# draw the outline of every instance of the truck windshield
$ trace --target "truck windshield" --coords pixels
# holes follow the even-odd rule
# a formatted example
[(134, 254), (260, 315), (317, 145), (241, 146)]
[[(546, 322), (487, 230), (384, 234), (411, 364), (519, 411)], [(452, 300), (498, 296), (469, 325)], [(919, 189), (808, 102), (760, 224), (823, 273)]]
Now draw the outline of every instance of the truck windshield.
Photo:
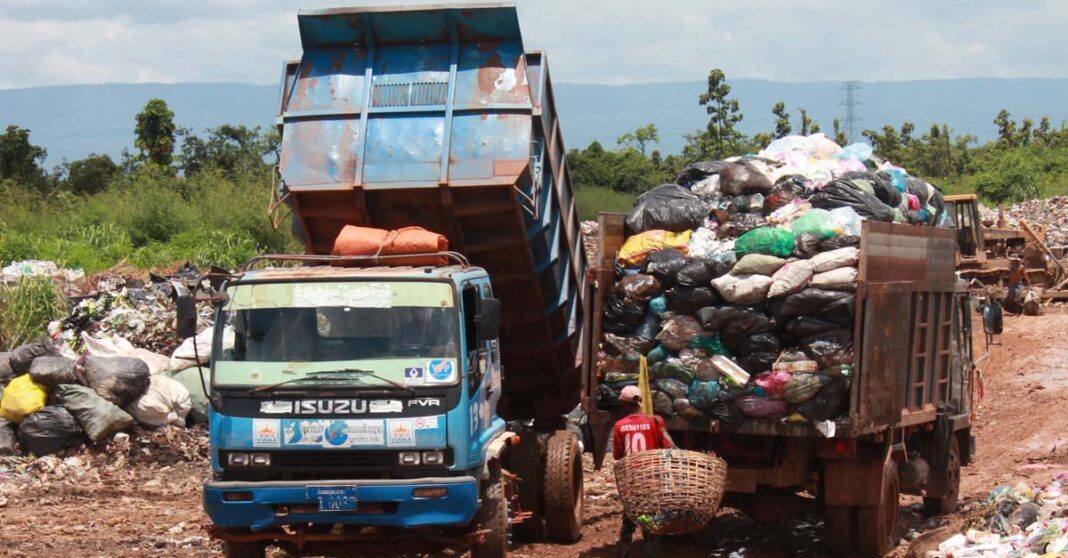
[[(218, 320), (213, 358), (213, 384), (221, 386), (262, 386), (299, 379), (300, 389), (313, 389), (317, 385), (387, 388), (401, 384), (412, 387), (454, 385), (458, 378), (458, 315), (451, 284), (426, 282), (392, 282), (340, 281), (326, 282), (256, 283), (234, 285), (227, 291), (230, 297)], [(374, 373), (358, 377), (321, 372), (360, 368)]]

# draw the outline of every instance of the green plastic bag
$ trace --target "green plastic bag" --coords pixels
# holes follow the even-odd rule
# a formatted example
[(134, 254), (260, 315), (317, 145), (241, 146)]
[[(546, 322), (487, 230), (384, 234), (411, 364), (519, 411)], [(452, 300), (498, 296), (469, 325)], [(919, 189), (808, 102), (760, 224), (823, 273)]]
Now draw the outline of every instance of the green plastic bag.
[(744, 234), (738, 238), (735, 244), (735, 251), (738, 258), (743, 257), (747, 254), (766, 254), (784, 258), (788, 257), (793, 250), (795, 242), (795, 235), (791, 231), (775, 227), (760, 227)]
[(708, 356), (719, 354), (725, 356), (731, 356), (730, 351), (723, 345), (719, 336), (699, 336), (692, 338), (689, 342), (689, 347), (704, 350)]
[(810, 233), (822, 239), (832, 238), (841, 232), (837, 222), (833, 215), (825, 209), (813, 208), (795, 220), (790, 225), (790, 230), (796, 235), (804, 233)]
[(69, 384), (61, 384), (56, 388), (54, 395), (59, 405), (64, 408), (74, 416), (91, 440), (95, 442), (107, 437), (111, 433), (129, 429), (135, 425), (134, 418), (129, 414), (111, 402), (101, 397), (93, 390), (84, 386)]
[(671, 378), (687, 383), (691, 382), (694, 377), (693, 370), (686, 366), (676, 359), (670, 359), (666, 361), (657, 363), (649, 367), (649, 375), (652, 380), (657, 380)]
[(209, 402), (204, 393), (205, 386), (210, 391), (210, 368), (206, 365), (199, 367), (203, 375), (203, 385), (198, 375), (198, 367), (194, 366), (174, 373), (170, 376), (183, 385), (189, 392), (192, 405), (189, 416), (193, 423), (207, 423)]

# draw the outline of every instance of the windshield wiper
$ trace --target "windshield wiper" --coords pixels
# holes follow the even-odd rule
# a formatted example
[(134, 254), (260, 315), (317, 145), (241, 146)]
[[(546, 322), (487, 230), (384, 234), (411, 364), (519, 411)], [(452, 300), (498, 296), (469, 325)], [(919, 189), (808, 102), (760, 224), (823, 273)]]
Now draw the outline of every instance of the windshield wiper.
[(288, 379), (274, 384), (258, 386), (249, 391), (250, 394), (270, 391), (282, 386), (298, 382), (328, 378), (335, 376), (340, 377), (344, 377), (348, 375), (363, 376), (368, 376), (383, 381), (393, 388), (399, 390), (406, 391), (412, 395), (416, 395), (416, 391), (412, 388), (390, 379), (382, 376), (372, 370), (354, 369), (341, 369), (337, 370), (312, 371), (301, 377)]

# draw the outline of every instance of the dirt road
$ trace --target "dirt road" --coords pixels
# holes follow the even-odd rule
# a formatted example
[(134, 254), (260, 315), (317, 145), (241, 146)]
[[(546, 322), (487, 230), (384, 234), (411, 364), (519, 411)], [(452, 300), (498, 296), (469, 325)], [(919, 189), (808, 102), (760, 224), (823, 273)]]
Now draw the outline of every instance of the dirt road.
[[(221, 548), (207, 539), (203, 526), (207, 519), (201, 511), (199, 486), (207, 471), (204, 432), (174, 430), (135, 434), (126, 446), (105, 451), (84, 451), (71, 458), (37, 463), (33, 472), (12, 470), (12, 461), (0, 461), (0, 556), (76, 556), (80, 557), (219, 556)], [(997, 484), (1025, 480), (1042, 484), (1057, 470), (1068, 469), (1068, 380), (1068, 346), (1063, 345), (1064, 332), (1068, 331), (1068, 312), (1054, 311), (1042, 317), (1006, 318), (1006, 332), (982, 366), (985, 398), (978, 406), (976, 429), (979, 452), (975, 463), (964, 471), (962, 510)], [(738, 514), (726, 513), (704, 532), (667, 544), (662, 554), (678, 558), (690, 556), (763, 558), (819, 555), (823, 527), (815, 520), (800, 520), (781, 527), (763, 527)], [(595, 473), (587, 462), (586, 521), (583, 540), (573, 546), (523, 545), (513, 551), (516, 557), (614, 557), (620, 517), (609, 468)], [(960, 524), (960, 513), (929, 523), (909, 505), (914, 501), (903, 501), (902, 516), (906, 527), (922, 531), (943, 522)]]

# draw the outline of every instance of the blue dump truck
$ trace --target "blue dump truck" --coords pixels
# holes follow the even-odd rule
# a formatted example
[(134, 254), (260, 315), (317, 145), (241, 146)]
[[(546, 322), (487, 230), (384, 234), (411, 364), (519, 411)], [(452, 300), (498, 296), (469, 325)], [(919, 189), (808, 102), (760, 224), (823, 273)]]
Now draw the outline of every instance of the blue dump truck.
[[(306, 250), (299, 256), (262, 256), (216, 285), (217, 316), (212, 350), (210, 431), (212, 476), (204, 485), (203, 503), (228, 556), (263, 556), (268, 543), (297, 552), (347, 552), (373, 543), (470, 545), (475, 556), (507, 556), (511, 533), (572, 543), (580, 537), (583, 486), (580, 435), (566, 420), (580, 399), (583, 363), (588, 358), (586, 265), (545, 55), (524, 50), (515, 5), (495, 3), (446, 7), (378, 7), (302, 12), (297, 16), (303, 55), (284, 66), (277, 124), (282, 133), (278, 196), (292, 211), (294, 231)], [(417, 225), (446, 236), (452, 252), (435, 254), (442, 265), (406, 267), (385, 257), (331, 257), (332, 244), (345, 224), (394, 229)], [(179, 329), (188, 331), (191, 300), (180, 301)]]

